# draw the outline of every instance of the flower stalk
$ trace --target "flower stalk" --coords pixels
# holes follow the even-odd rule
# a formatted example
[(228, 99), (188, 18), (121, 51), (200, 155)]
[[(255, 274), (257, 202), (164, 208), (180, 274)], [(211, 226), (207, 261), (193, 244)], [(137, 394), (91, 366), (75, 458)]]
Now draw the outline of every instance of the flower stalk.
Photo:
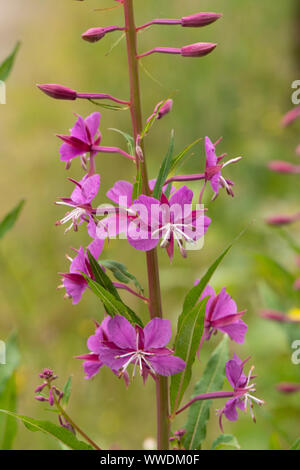
[[(135, 24), (133, 0), (124, 0), (124, 11), (129, 74), (130, 90), (130, 109), (134, 141), (138, 143), (143, 127), (140, 89), (139, 70), (137, 52), (137, 32)], [(157, 445), (159, 450), (167, 450), (169, 447), (169, 435), (170, 431), (169, 412), (169, 403), (168, 378), (160, 376), (156, 382), (157, 418)], [(151, 318), (157, 317), (162, 318), (162, 308), (158, 260), (156, 248), (147, 252), (146, 253), (149, 295), (149, 308)], [(144, 157), (142, 161), (136, 156), (137, 167), (141, 169), (144, 195), (150, 195), (148, 176), (144, 149), (143, 140), (140, 144)]]

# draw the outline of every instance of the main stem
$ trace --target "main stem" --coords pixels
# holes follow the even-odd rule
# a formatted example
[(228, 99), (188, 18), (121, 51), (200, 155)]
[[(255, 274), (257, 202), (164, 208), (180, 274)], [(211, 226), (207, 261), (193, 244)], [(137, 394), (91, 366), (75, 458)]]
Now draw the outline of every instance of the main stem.
[[(134, 141), (136, 142), (138, 137), (141, 133), (143, 128), (141, 102), (140, 90), (139, 69), (137, 55), (137, 32), (135, 24), (133, 0), (124, 0), (124, 10), (126, 33), (127, 50), (129, 70), (130, 90), (130, 108)], [(169, 432), (170, 426), (169, 417), (169, 404), (168, 381), (166, 377), (160, 376), (156, 382), (157, 420), (157, 444), (159, 450), (167, 450), (169, 447)], [(162, 309), (157, 250), (153, 250), (146, 252), (147, 267), (148, 275), (149, 301), (150, 318), (158, 317), (162, 318)], [(143, 142), (141, 144), (144, 157), (142, 161), (136, 156), (138, 168), (140, 165), (143, 183), (143, 194), (150, 195), (148, 180), (148, 176)]]

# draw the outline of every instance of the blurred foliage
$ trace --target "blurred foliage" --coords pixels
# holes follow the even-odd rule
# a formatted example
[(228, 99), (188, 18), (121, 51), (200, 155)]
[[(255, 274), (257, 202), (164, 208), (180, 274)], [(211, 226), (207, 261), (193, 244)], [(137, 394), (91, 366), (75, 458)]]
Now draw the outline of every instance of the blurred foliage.
[[(191, 253), (186, 261), (177, 254), (171, 267), (165, 253), (160, 253), (164, 309), (175, 327), (185, 293), (231, 240), (246, 226), (250, 226), (215, 275), (211, 283), (218, 289), (225, 284), (241, 310), (247, 308), (246, 320), (250, 327), (245, 346), (237, 348), (230, 343), (231, 354), (235, 349), (242, 358), (251, 355), (258, 375), (257, 394), (267, 402), (265, 408), (256, 410), (257, 424), (242, 414), (237, 423), (224, 422), (225, 432), (236, 436), (242, 449), (289, 448), (299, 437), (300, 395), (282, 396), (274, 388), (278, 381), (300, 381), (299, 366), (292, 365), (290, 341), (281, 325), (258, 318), (259, 309), (265, 306), (259, 285), (262, 270), (257, 263), (256, 255), (272, 256), (287, 272), (294, 273), (296, 269), (295, 256), (279, 235), (264, 225), (264, 218), (278, 212), (297, 211), (299, 193), (295, 176), (272, 174), (265, 167), (270, 159), (296, 161), (294, 150), (299, 141), (297, 124), (285, 130), (280, 128), (280, 117), (291, 108), (290, 85), (298, 77), (299, 62), (295, 52), (295, 0), (254, 2), (250, 0), (201, 0), (201, 10), (223, 12), (224, 18), (204, 29), (154, 27), (140, 34), (140, 52), (156, 46), (180, 46), (199, 41), (218, 42), (218, 48), (208, 57), (197, 60), (155, 54), (141, 61), (144, 118), (151, 114), (156, 103), (170, 96), (174, 98), (174, 110), (156, 125), (145, 139), (150, 176), (154, 177), (168, 148), (170, 129), (175, 128), (175, 154), (200, 137), (208, 135), (214, 140), (225, 137), (218, 149), (231, 157), (243, 155), (245, 159), (226, 170), (226, 176), (235, 181), (235, 197), (232, 201), (224, 192), (213, 204), (209, 204), (210, 193), (205, 201), (213, 222), (207, 234), (203, 251)], [(95, 296), (86, 291), (79, 306), (72, 306), (55, 287), (59, 282), (57, 273), (68, 269), (63, 254), (90, 241), (83, 231), (66, 235), (53, 224), (63, 213), (52, 203), (57, 197), (69, 195), (71, 188), (66, 176), (79, 177), (83, 173), (76, 161), (67, 175), (58, 157), (59, 142), (53, 134), (67, 131), (74, 122), (73, 112), (85, 115), (97, 109), (91, 102), (60, 102), (49, 99), (34, 87), (36, 83), (61, 83), (77, 90), (107, 92), (124, 99), (128, 96), (127, 67), (123, 40), (108, 54), (120, 33), (113, 33), (95, 45), (82, 42), (79, 35), (90, 27), (120, 23), (121, 9), (94, 13), (93, 8), (111, 6), (112, 0), (91, 0), (84, 2), (64, 0), (32, 0), (8, 2), (1, 0), (1, 60), (9, 55), (17, 39), (23, 42), (7, 87), (7, 105), (0, 106), (1, 120), (0, 135), (2, 164), (0, 213), (4, 214), (22, 197), (27, 201), (15, 229), (1, 241), (0, 337), (5, 339), (16, 326), (19, 333), (21, 360), (16, 376), (20, 412), (44, 420), (46, 414), (33, 397), (38, 372), (44, 367), (53, 367), (63, 383), (73, 373), (73, 391), (69, 406), (70, 415), (103, 447), (140, 448), (144, 439), (155, 435), (154, 384), (149, 381), (145, 388), (137, 377), (128, 390), (106, 369), (91, 382), (85, 380), (81, 365), (73, 356), (86, 352), (86, 338), (94, 329), (93, 319), (101, 320), (103, 311)], [(154, 17), (179, 17), (194, 13), (200, 8), (196, 0), (153, 2), (135, 0), (138, 22), (142, 23)], [(120, 261), (146, 286), (144, 254), (135, 252), (126, 241), (113, 242), (105, 248), (103, 257)], [(118, 178), (133, 180), (134, 174), (123, 157), (100, 155), (98, 166), (102, 179), (99, 203), (104, 201), (106, 192)], [(104, 145), (124, 146), (123, 137), (109, 130), (114, 127), (130, 133), (129, 113), (103, 109), (101, 124)], [(15, 448), (31, 449), (55, 448), (55, 443), (42, 433), (33, 435), (20, 425)], [(204, 163), (203, 141), (190, 150), (195, 155), (185, 162), (185, 172), (202, 171)], [(216, 347), (216, 339), (206, 346), (193, 374), (195, 381), (202, 375), (209, 353)], [(146, 308), (139, 300), (122, 293), (122, 298), (146, 321)], [(212, 412), (207, 432), (207, 449), (219, 434), (217, 419)], [(182, 416), (176, 422), (176, 430), (184, 424), (186, 417)], [(297, 225), (290, 235), (297, 237)]]

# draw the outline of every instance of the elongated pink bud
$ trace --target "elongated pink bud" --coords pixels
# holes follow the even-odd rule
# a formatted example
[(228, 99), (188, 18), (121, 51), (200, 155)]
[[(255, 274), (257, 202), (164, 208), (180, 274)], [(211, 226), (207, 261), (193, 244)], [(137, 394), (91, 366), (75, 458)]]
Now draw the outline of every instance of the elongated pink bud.
[(186, 46), (182, 47), (180, 52), (183, 57), (201, 57), (205, 56), (210, 53), (216, 48), (217, 44), (211, 43), (204, 43), (198, 42), (200, 43), (196, 43)]
[(116, 26), (110, 26), (108, 27), (102, 27), (92, 28), (88, 30), (84, 33), (81, 36), (83, 40), (93, 43), (98, 41), (102, 39), (107, 33), (119, 30), (124, 30), (124, 28)]
[(291, 124), (299, 117), (300, 117), (300, 106), (297, 106), (284, 115), (283, 119), (282, 120), (282, 126), (286, 127), (287, 126)]
[(181, 18), (181, 25), (184, 27), (200, 27), (208, 25), (214, 22), (219, 19), (222, 15), (223, 14), (214, 13), (202, 12), (204, 13), (199, 13), (189, 16)]
[(277, 384), (276, 389), (280, 392), (286, 394), (291, 394), (296, 392), (300, 392), (300, 385), (299, 383), (295, 383), (284, 382)]
[(76, 91), (61, 85), (57, 84), (37, 84), (37, 87), (47, 95), (51, 97), (56, 99), (67, 100), (75, 100), (77, 96), (77, 95)]
[(270, 225), (276, 226), (280, 226), (292, 224), (293, 223), (300, 219), (300, 212), (299, 214), (289, 215), (282, 214), (270, 217), (266, 219), (266, 223)]
[(285, 161), (273, 161), (269, 163), (268, 168), (273, 171), (275, 172), (289, 174), (295, 174), (300, 173), (300, 165), (295, 165)]

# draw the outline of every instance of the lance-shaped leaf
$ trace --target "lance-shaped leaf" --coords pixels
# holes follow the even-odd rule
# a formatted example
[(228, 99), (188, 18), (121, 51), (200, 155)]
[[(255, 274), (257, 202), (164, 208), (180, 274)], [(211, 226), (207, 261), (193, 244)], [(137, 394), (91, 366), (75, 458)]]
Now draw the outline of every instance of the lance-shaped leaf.
[(240, 446), (235, 436), (230, 434), (223, 434), (216, 438), (212, 444), (211, 450), (221, 450), (227, 447), (232, 447), (236, 449), (240, 449)]
[(179, 165), (183, 163), (184, 158), (186, 157), (188, 152), (191, 148), (202, 140), (202, 138), (199, 138), (187, 146), (178, 154), (173, 158), (171, 163), (169, 173), (172, 173)]
[(0, 223), (0, 240), (5, 235), (7, 231), (8, 231), (13, 227), (17, 220), (21, 211), (25, 201), (23, 200), (19, 202), (17, 206), (6, 215)]
[(212, 276), (223, 259), (232, 247), (232, 243), (217, 259), (209, 268), (198, 284), (191, 289), (186, 296), (184, 301), (183, 310), (181, 314), (178, 319), (178, 325), (177, 329), (179, 332), (182, 323), (186, 316), (189, 312), (196, 304), (201, 296), (206, 286), (209, 282)]
[(105, 109), (116, 111), (123, 111), (128, 110), (128, 106), (122, 106), (114, 104), (101, 103), (91, 98), (88, 98), (88, 102), (89, 101), (95, 105), (101, 107)]
[[(195, 387), (193, 397), (201, 394), (220, 391), (223, 388), (225, 376), (225, 366), (228, 359), (228, 338), (226, 334), (211, 356), (208, 362), (204, 372), (201, 378)], [(209, 411), (212, 404), (212, 400), (200, 400), (195, 402), (190, 406), (187, 423), (185, 427), (186, 433), (184, 441), (184, 445), (187, 450), (195, 450), (199, 449), (206, 436), (206, 427), (209, 416)]]
[(298, 439), (297, 439), (291, 447), (290, 450), (300, 450), (300, 438)]
[[(142, 322), (136, 314), (124, 303), (119, 294), (116, 288), (113, 283), (103, 270), (97, 261), (90, 252), (88, 249), (88, 256), (93, 274), (94, 274), (96, 283), (100, 284), (107, 291), (120, 303), (123, 304), (123, 310), (125, 309), (130, 317), (132, 322), (137, 323), (141, 326), (143, 326)], [(104, 305), (108, 314), (112, 316), (116, 315), (115, 308), (112, 307), (110, 301)]]
[(175, 355), (180, 357), (186, 362), (186, 366), (183, 372), (176, 374), (171, 377), (171, 382), (170, 395), (172, 416), (174, 416), (177, 409), (178, 409), (184, 393), (191, 380), (192, 372), (192, 366), (195, 360), (197, 350), (199, 346), (204, 327), (204, 320), (206, 304), (208, 299), (207, 297), (201, 300), (184, 318), (178, 331), (175, 341)]
[(135, 183), (133, 184), (132, 201), (134, 201), (138, 199), (138, 198), (142, 193), (143, 182), (142, 177), (141, 165), (140, 164), (138, 169)]
[(166, 155), (161, 165), (159, 172), (153, 192), (153, 197), (159, 200), (160, 200), (162, 189), (167, 178), (169, 173), (173, 154), (174, 148), (174, 130), (172, 130), (171, 135), (169, 147)]
[[(17, 433), (17, 423), (15, 419), (8, 415), (2, 415), (0, 418), (0, 450), (11, 450), (15, 438)], [(3, 408), (8, 409), (11, 411), (16, 412), (17, 402), (17, 397), (16, 384), (15, 373), (13, 373), (7, 382), (4, 390), (0, 397), (0, 409)]]
[(82, 274), (88, 283), (88, 284), (91, 289), (101, 300), (106, 309), (110, 316), (121, 315), (128, 319), (132, 324), (137, 324), (143, 328), (143, 324), (139, 317), (127, 306), (122, 302), (116, 299), (117, 298), (113, 295), (98, 283), (94, 281), (87, 276), (83, 272)]
[(120, 282), (122, 282), (126, 284), (130, 283), (132, 281), (138, 290), (143, 293), (144, 291), (142, 287), (135, 276), (128, 271), (126, 266), (123, 264), (113, 260), (105, 260), (100, 262), (103, 266), (111, 271), (116, 279)]
[(47, 421), (42, 421), (38, 420), (25, 416), (21, 415), (5, 410), (0, 409), (0, 412), (15, 418), (21, 420), (28, 430), (33, 431), (33, 432), (40, 431), (51, 436), (55, 438), (60, 442), (66, 445), (69, 449), (76, 450), (93, 450), (93, 447), (86, 443), (78, 440), (71, 431), (65, 428), (57, 426), (51, 422)]
[(72, 387), (72, 376), (70, 376), (67, 381), (64, 387), (63, 392), (63, 396), (61, 402), (61, 403), (64, 408), (68, 403), (70, 398)]
[(15, 47), (11, 54), (0, 64), (0, 80), (5, 81), (8, 77), (12, 69), (16, 55), (18, 51), (20, 46), (20, 42), (18, 42)]
[(127, 143), (129, 154), (134, 155), (135, 151), (134, 138), (130, 135), (118, 129), (114, 128), (109, 128), (109, 130), (116, 132), (122, 135), (125, 139)]

